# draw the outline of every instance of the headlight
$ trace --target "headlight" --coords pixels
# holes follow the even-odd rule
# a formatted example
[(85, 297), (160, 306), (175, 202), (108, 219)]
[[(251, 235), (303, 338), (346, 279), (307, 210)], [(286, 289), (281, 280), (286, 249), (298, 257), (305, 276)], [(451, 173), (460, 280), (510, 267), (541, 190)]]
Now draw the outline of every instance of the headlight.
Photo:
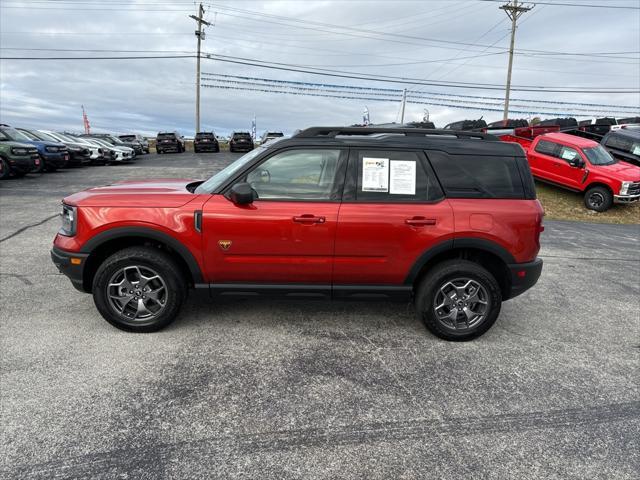
[(620, 191), (620, 195), (627, 195), (629, 187), (630, 187), (633, 182), (627, 181), (623, 181), (622, 184)]
[(59, 148), (57, 147), (51, 146), (47, 146), (46, 145), (45, 150), (50, 153), (54, 153), (59, 151)]
[(25, 155), (29, 153), (29, 149), (25, 148), (13, 147), (11, 149), (11, 153), (15, 155)]
[(77, 207), (67, 205), (63, 204), (62, 208), (61, 219), (62, 224), (59, 233), (66, 236), (73, 236), (76, 234), (77, 222)]

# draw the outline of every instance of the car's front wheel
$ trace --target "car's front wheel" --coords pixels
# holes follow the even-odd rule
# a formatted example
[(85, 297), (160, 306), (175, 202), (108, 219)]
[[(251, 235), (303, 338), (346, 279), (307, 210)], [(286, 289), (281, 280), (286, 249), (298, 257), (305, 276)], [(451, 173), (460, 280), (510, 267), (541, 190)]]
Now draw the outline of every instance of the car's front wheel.
[(589, 209), (599, 212), (603, 212), (609, 209), (613, 204), (613, 195), (609, 189), (601, 186), (596, 186), (587, 190), (584, 197), (585, 206)]
[(5, 179), (9, 178), (11, 172), (9, 164), (4, 158), (0, 157), (0, 179)]
[(186, 282), (180, 268), (170, 256), (158, 249), (147, 247), (130, 247), (115, 253), (106, 259), (97, 270), (93, 283), (93, 294), (95, 305), (103, 317), (114, 326), (120, 329), (133, 332), (151, 332), (159, 330), (172, 322), (178, 314), (187, 292)]
[(439, 337), (447, 340), (462, 341), (474, 339), (485, 333), (495, 322), (500, 312), (502, 297), (500, 287), (491, 273), (481, 266), (473, 262), (465, 260), (449, 260), (437, 265), (426, 275), (417, 288), (415, 301), (418, 314), (430, 332)]

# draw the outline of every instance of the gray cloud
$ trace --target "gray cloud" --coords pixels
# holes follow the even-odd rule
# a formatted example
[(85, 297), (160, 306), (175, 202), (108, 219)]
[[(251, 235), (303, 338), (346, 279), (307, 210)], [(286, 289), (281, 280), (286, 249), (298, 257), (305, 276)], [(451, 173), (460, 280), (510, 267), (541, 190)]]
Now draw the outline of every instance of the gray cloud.
[[(94, 130), (151, 133), (167, 129), (193, 134), (195, 59), (60, 61), (0, 61), (0, 121), (20, 126), (72, 130), (82, 129), (80, 105), (85, 105)], [(483, 53), (481, 48), (397, 38), (393, 42), (283, 26), (281, 21), (267, 17), (261, 20), (210, 7), (206, 17), (216, 25), (208, 29), (203, 49), (215, 54), (384, 75), (501, 84), (506, 80), (506, 54), (459, 59)], [(1, 3), (0, 43), (2, 56), (79, 56), (106, 55), (99, 52), (16, 51), (7, 48), (161, 51), (195, 51), (194, 22), (187, 15), (195, 11), (192, 2), (178, 1), (101, 2), (103, 10), (90, 0), (81, 4), (8, 0)], [(443, 1), (225, 2), (225, 6), (325, 23), (452, 41), (508, 47), (508, 23), (497, 2)], [(248, 129), (255, 113), (259, 130), (278, 129), (288, 132), (314, 124), (349, 124), (359, 122), (366, 104), (374, 122), (396, 121), (399, 103), (323, 98), (202, 88), (202, 127), (224, 133), (237, 129)], [(517, 48), (572, 52), (637, 51), (640, 40), (640, 16), (632, 11), (538, 5), (523, 17), (517, 36)], [(635, 61), (587, 57), (515, 56), (514, 85), (547, 85), (601, 88), (636, 87), (640, 85), (638, 55)], [(361, 80), (333, 78), (204, 60), (202, 71), (286, 80), (394, 88), (403, 87)], [(639, 95), (557, 94), (534, 92), (513, 92), (514, 98), (640, 106)], [(463, 118), (500, 119), (501, 113), (425, 105), (408, 104), (405, 119), (421, 119), (425, 107), (438, 126)], [(436, 87), (420, 87), (431, 92), (502, 97), (503, 92)], [(384, 66), (380, 64), (426, 61), (456, 58), (442, 63)], [(634, 5), (623, 0), (616, 4)]]

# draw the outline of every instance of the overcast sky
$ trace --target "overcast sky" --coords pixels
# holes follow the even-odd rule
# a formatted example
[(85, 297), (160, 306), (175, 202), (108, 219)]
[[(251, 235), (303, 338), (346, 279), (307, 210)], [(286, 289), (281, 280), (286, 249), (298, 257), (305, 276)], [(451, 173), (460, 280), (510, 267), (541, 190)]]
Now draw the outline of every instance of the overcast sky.
[[(368, 1), (205, 1), (206, 19), (215, 25), (207, 28), (203, 52), (291, 65), (443, 82), (462, 82), (505, 85), (510, 22), (497, 2), (472, 0)], [(81, 105), (85, 106), (94, 131), (155, 133), (159, 130), (177, 130), (187, 136), (194, 131), (195, 58), (129, 60), (0, 60), (0, 122), (16, 126), (77, 131), (82, 130)], [(2, 57), (62, 57), (184, 55), (195, 52), (195, 22), (187, 16), (196, 12), (195, 3), (184, 0), (99, 1), (95, 0), (0, 0), (0, 52)], [(640, 10), (538, 4), (519, 19), (513, 77), (513, 86), (575, 87), (579, 90), (617, 88), (640, 89)], [(346, 125), (360, 122), (366, 105), (373, 123), (398, 121), (400, 102), (341, 99), (203, 87), (201, 107), (202, 130), (213, 130), (222, 135), (238, 129), (249, 130), (255, 114), (258, 134), (267, 129), (289, 132), (312, 125)], [(438, 128), (459, 119), (484, 117), (488, 122), (502, 118), (502, 112), (469, 108), (502, 108), (469, 103), (468, 97), (448, 97), (447, 101), (436, 101), (436, 94), (503, 97), (503, 90), (408, 85), (315, 75), (202, 59), (202, 72), (239, 76), (364, 87), (423, 90), (432, 96), (422, 104), (407, 103), (405, 121), (420, 120), (426, 108)], [(615, 116), (629, 116), (640, 111), (640, 94), (555, 93), (537, 92), (512, 92), (514, 110), (556, 111), (604, 116), (601, 107), (526, 102), (535, 100), (630, 106), (638, 108)], [(639, 0), (548, 0), (544, 2), (639, 7)], [(532, 117), (527, 114), (511, 114), (513, 118)], [(497, 100), (470, 99), (491, 103)]]

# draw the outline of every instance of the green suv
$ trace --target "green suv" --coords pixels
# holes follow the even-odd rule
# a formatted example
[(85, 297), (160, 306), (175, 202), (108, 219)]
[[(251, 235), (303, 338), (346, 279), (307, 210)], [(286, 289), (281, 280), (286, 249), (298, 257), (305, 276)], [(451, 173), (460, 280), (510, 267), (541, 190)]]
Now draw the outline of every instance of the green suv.
[(38, 154), (37, 149), (31, 145), (10, 140), (4, 133), (0, 131), (0, 179), (4, 179), (12, 175), (16, 177), (22, 177), (39, 166), (40, 161)]

